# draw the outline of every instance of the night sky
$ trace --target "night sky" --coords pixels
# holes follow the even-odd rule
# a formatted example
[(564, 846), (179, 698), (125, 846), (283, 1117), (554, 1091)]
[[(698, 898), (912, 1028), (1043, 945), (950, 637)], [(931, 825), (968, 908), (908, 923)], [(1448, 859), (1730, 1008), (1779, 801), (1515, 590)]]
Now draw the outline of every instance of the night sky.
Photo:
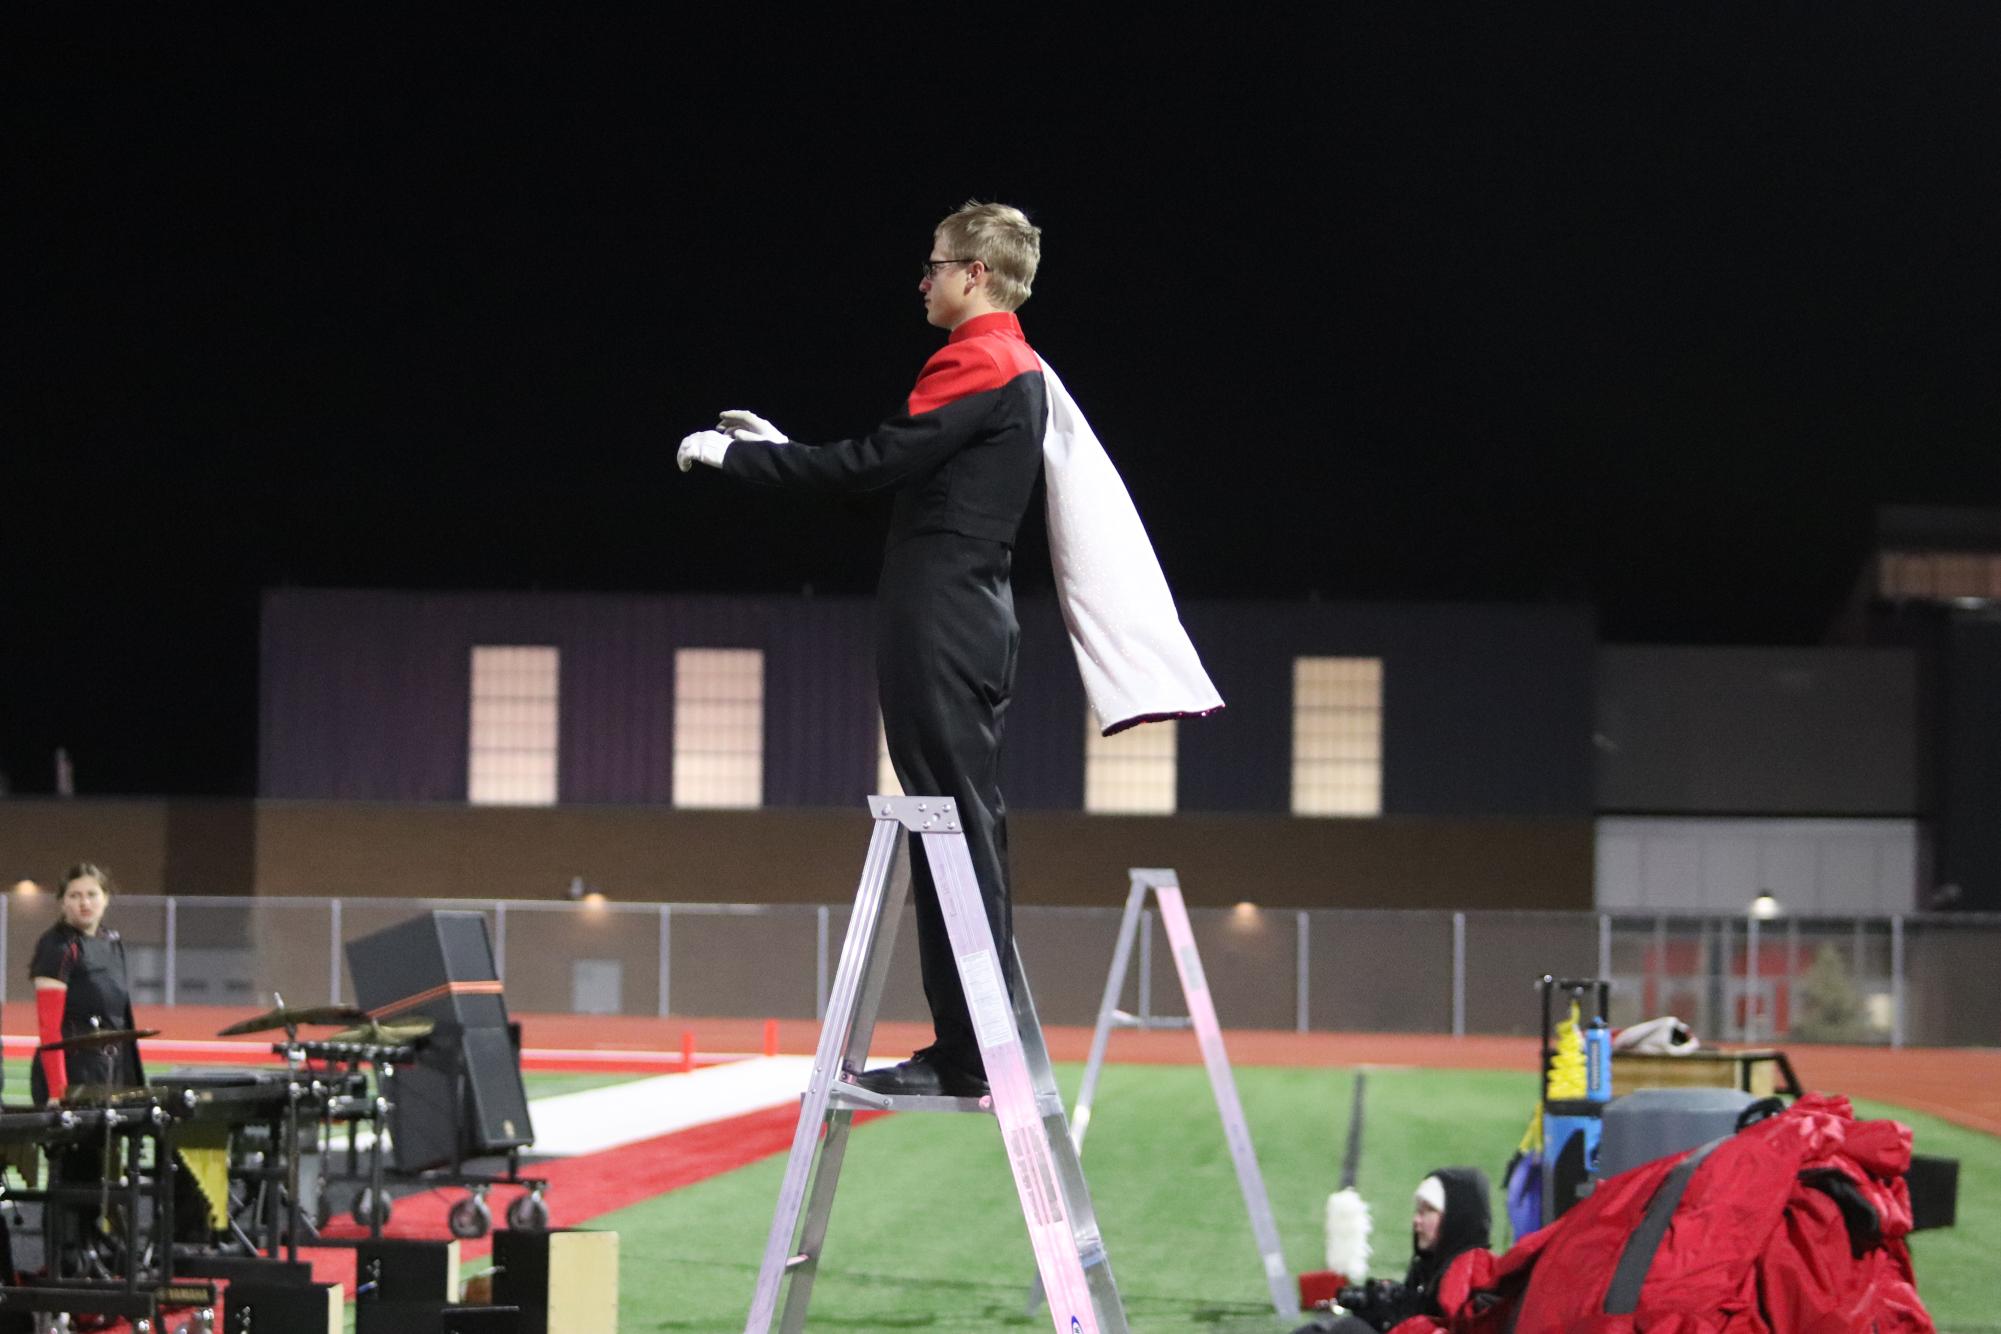
[[(1169, 27), (1053, 20), (1004, 8), (839, 7), (837, 20), (749, 10), (730, 32), (687, 19), (526, 21), (470, 8), (461, 27), (338, 6), (246, 28), (178, 10), (71, 7), (0, 32), (8, 249), (0, 594), (0, 760), (16, 792), (49, 791), (53, 747), (70, 747), (81, 793), (249, 794), (254, 788), (256, 599), (269, 586), (868, 592), (885, 511), (776, 496), (673, 471), (674, 443), (727, 407), (753, 407), (802, 440), (861, 433), (896, 407), (932, 346), (914, 285), (935, 221), (970, 196), (1018, 203), (1045, 229), (1043, 269), (1022, 321), (1112, 449), (1182, 596), (1590, 602), (1608, 642), (1815, 643), (1853, 586), (1879, 503), (2000, 504), (2001, 9), (1972, 5), (1334, 7), (1295, 23), (1239, 6)], [(1029, 533), (1016, 586), (1049, 587), (1038, 531)]]

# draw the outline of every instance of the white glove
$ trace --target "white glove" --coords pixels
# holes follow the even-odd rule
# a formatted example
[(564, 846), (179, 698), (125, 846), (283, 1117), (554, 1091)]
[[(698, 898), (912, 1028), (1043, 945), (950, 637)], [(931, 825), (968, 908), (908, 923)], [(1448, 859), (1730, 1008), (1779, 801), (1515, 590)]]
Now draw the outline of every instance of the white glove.
[(712, 467), (721, 468), (726, 450), (731, 442), (730, 437), (717, 430), (707, 430), (690, 434), (681, 441), (677, 454), (677, 465), (682, 472), (689, 472), (696, 462)]
[(727, 433), (734, 439), (780, 444), (790, 443), (787, 437), (772, 424), (755, 413), (744, 410), (730, 410), (722, 413), (717, 428)]

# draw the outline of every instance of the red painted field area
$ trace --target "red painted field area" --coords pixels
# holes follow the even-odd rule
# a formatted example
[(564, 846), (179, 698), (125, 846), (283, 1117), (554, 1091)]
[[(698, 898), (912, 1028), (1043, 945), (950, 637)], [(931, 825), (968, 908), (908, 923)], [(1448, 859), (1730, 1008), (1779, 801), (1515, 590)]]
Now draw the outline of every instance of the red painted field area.
[[(553, 1227), (570, 1227), (789, 1149), (798, 1117), (796, 1108), (788, 1104), (580, 1157), (538, 1163), (534, 1172), (550, 1181), (547, 1199)], [(462, 1193), (453, 1189), (398, 1198), (386, 1234), (395, 1237), (441, 1237), (449, 1235), (446, 1213)], [(321, 1249), (306, 1251), (319, 1281), (353, 1286), (354, 1254), (351, 1250)], [(502, 1186), (491, 1193), (488, 1200), (497, 1219), (520, 1191)], [(460, 1243), (463, 1260), (483, 1256), (492, 1249), (489, 1238)], [(329, 1236), (360, 1237), (366, 1232), (346, 1219), (328, 1228)], [(863, 1112), (854, 1117), (858, 1125), (884, 1114)]]

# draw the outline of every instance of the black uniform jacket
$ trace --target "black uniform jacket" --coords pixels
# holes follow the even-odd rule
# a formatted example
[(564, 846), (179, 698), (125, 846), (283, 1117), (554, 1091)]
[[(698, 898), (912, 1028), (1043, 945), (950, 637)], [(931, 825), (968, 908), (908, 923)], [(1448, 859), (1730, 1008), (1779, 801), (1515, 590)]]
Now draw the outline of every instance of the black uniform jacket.
[[(124, 945), (117, 930), (102, 926), (94, 935), (86, 935), (59, 921), (37, 940), (30, 964), (31, 977), (46, 977), (66, 983), (62, 1030), (63, 1038), (77, 1037), (97, 1029), (134, 1029)], [(71, 1084), (98, 1084), (126, 1087), (143, 1084), (146, 1078), (133, 1042), (66, 1051), (65, 1070)], [(37, 1105), (47, 1101), (40, 1056), (31, 1068), (31, 1089)]]
[(951, 532), (1012, 545), (1041, 468), (1047, 404), (1041, 366), (1012, 312), (977, 316), (953, 330), (947, 343), (927, 361), (902, 411), (863, 437), (817, 446), (736, 441), (725, 452), (722, 471), (751, 483), (854, 494), (896, 487), (888, 544), (925, 532)]

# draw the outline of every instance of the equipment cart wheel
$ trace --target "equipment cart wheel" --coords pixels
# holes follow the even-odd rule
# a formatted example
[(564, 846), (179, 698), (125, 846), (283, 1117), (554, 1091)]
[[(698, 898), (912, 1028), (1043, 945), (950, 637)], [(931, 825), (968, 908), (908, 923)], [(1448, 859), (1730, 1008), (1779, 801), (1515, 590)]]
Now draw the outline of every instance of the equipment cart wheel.
[(506, 1221), (509, 1228), (518, 1231), (547, 1231), (550, 1223), (550, 1213), (539, 1189), (518, 1197), (510, 1203), (506, 1212)]
[(390, 1219), (393, 1207), (391, 1199), (386, 1192), (378, 1194), (371, 1188), (364, 1187), (355, 1197), (351, 1215), (356, 1224), (365, 1228), (371, 1227), (372, 1222), (386, 1225)]
[(449, 1229), (454, 1237), (468, 1240), (483, 1237), (491, 1230), (491, 1211), (485, 1200), (483, 1190), (479, 1190), (452, 1206), (448, 1216)]

